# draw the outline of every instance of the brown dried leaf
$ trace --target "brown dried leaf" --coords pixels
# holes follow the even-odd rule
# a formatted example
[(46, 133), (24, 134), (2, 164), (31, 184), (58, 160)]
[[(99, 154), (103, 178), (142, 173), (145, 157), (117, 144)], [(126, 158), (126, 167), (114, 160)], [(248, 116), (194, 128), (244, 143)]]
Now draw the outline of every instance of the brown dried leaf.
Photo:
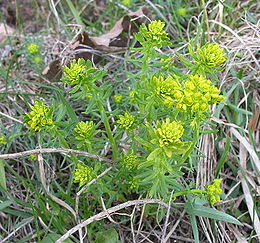
[(57, 59), (53, 61), (42, 71), (42, 74), (46, 79), (51, 80), (60, 79), (62, 75), (61, 68), (61, 64), (60, 59)]
[[(115, 52), (125, 50), (127, 47), (128, 37), (122, 35), (122, 33), (127, 33), (131, 34), (137, 31), (140, 24), (144, 22), (145, 20), (144, 16), (148, 14), (146, 7), (135, 12), (131, 12), (119, 20), (110, 31), (98, 37), (92, 37), (88, 35), (88, 34), (84, 32), (78, 35), (76, 42), (72, 44), (72, 49), (77, 49), (80, 44), (89, 46), (103, 51), (110, 52)], [(116, 41), (113, 39), (117, 39)]]
[(252, 131), (253, 132), (257, 130), (260, 130), (260, 107), (256, 107), (256, 108), (252, 117), (249, 122), (249, 126)]
[(15, 30), (7, 25), (3, 23), (0, 23), (0, 43), (2, 43), (6, 40), (8, 36), (13, 34)]
[[(138, 27), (146, 21), (144, 16), (148, 14), (146, 7), (135, 12), (131, 12), (127, 15), (120, 19), (109, 32), (98, 37), (91, 37), (85, 32), (80, 33), (77, 37), (75, 42), (71, 44), (71, 50), (76, 51), (75, 56), (76, 59), (81, 58), (88, 59), (92, 59), (97, 63), (102, 57), (96, 53), (99, 51), (112, 52), (116, 52), (126, 50), (128, 45), (129, 37), (125, 33), (129, 35), (133, 33), (138, 31)], [(42, 73), (47, 79), (51, 80), (56, 79), (61, 77), (61, 69), (60, 60), (57, 59), (48, 65)], [(93, 48), (93, 52), (91, 49), (88, 48)], [(89, 47), (87, 48), (83, 46)]]

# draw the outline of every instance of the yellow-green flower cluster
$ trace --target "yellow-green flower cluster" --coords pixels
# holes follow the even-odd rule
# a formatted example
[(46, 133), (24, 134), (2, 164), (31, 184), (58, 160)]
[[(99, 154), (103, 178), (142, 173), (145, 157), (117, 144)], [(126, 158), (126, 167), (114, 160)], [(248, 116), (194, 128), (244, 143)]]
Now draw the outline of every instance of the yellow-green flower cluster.
[(122, 4), (126, 6), (130, 6), (132, 4), (132, 0), (122, 0)]
[(30, 43), (32, 44), (28, 45), (27, 49), (30, 54), (34, 54), (39, 52), (39, 47), (40, 49), (39, 45), (38, 45), (34, 43)]
[(4, 136), (0, 136), (0, 144), (4, 145), (7, 144), (6, 138)]
[(220, 91), (213, 85), (211, 81), (206, 79), (204, 76), (196, 75), (190, 75), (186, 81), (185, 80), (182, 86), (178, 80), (170, 76), (165, 79), (162, 76), (158, 77), (154, 77), (152, 81), (154, 85), (153, 88), (156, 95), (162, 98), (164, 104), (169, 106), (173, 105), (179, 110), (185, 112), (189, 111), (194, 112), (209, 112), (209, 105), (220, 102), (220, 101), (224, 100), (224, 96), (220, 95)]
[(30, 113), (26, 113), (24, 116), (24, 120), (27, 124), (27, 127), (31, 130), (35, 131), (40, 131), (40, 130), (52, 128), (54, 126), (53, 115), (53, 111), (51, 108), (44, 104), (45, 103), (41, 100), (36, 100), (33, 106), (30, 107), (32, 111)]
[(88, 140), (92, 138), (94, 134), (95, 130), (95, 127), (93, 121), (86, 121), (84, 122), (82, 121), (78, 123), (74, 129), (74, 132), (76, 140), (86, 143), (88, 142)]
[(177, 11), (177, 15), (183, 17), (185, 17), (187, 13), (187, 9), (183, 8), (178, 8)]
[(169, 118), (166, 118), (166, 120), (161, 122), (157, 122), (157, 128), (155, 129), (155, 133), (158, 138), (158, 142), (160, 147), (164, 147), (173, 146), (180, 143), (180, 139), (182, 136), (184, 132), (184, 129), (182, 125), (177, 121), (173, 121), (171, 122)]
[(36, 64), (40, 64), (42, 62), (42, 58), (40, 56), (36, 56), (34, 59), (34, 61)]
[(137, 184), (140, 183), (141, 180), (138, 178), (133, 178), (128, 182), (127, 183), (129, 186), (130, 184), (130, 189), (134, 190), (132, 189), (138, 189), (139, 185)]
[[(149, 45), (154, 46), (160, 47), (166, 44), (169, 40), (168, 33), (164, 31), (165, 23), (161, 21), (153, 21), (148, 25), (148, 29), (143, 23), (140, 28), (140, 32), (142, 36), (147, 43), (149, 43)], [(141, 43), (142, 45), (145, 43)], [(137, 38), (138, 40), (138, 37)]]
[(148, 26), (148, 35), (151, 40), (161, 41), (167, 39), (168, 39), (168, 33), (166, 33), (164, 29), (165, 25), (165, 23), (161, 21), (152, 21)]
[(134, 103), (137, 101), (136, 99), (138, 92), (137, 92), (133, 90), (132, 89), (129, 93), (129, 98), (130, 96), (129, 100)]
[(79, 183), (80, 188), (81, 187), (88, 183), (91, 180), (96, 176), (94, 170), (90, 167), (84, 164), (78, 164), (77, 167), (77, 169), (73, 172), (74, 176), (74, 183)]
[(114, 95), (114, 98), (116, 103), (120, 103), (122, 100), (123, 96), (119, 95)]
[(79, 84), (85, 79), (86, 75), (86, 70), (87, 66), (85, 64), (85, 60), (81, 58), (80, 57), (77, 61), (74, 59), (68, 68), (66, 65), (63, 69), (64, 73), (64, 78), (63, 76), (62, 80), (70, 85), (74, 85)]
[(189, 107), (193, 113), (199, 111), (204, 112), (208, 112), (209, 110), (209, 105), (220, 102), (220, 101), (224, 100), (224, 96), (220, 95), (220, 90), (218, 90), (214, 85), (213, 86), (211, 81), (206, 79), (205, 77), (198, 75), (191, 75), (184, 83), (183, 96), (176, 104), (176, 108), (178, 108), (181, 110), (186, 111)]
[(173, 78), (172, 76), (168, 76), (165, 80), (163, 76), (159, 76), (159, 77), (154, 76), (152, 79), (152, 83), (154, 88), (154, 93), (155, 93), (157, 97), (161, 98), (165, 104), (173, 103), (174, 100), (177, 100), (176, 101), (182, 97), (181, 86), (178, 80)]
[(217, 43), (208, 43), (201, 47), (199, 47), (197, 48), (198, 60), (199, 63), (204, 65), (210, 68), (214, 68), (221, 67), (227, 59), (226, 55), (225, 57), (224, 49), (220, 47)]
[(123, 160), (122, 158), (122, 163), (124, 166), (125, 167), (129, 170), (130, 170), (136, 167), (139, 163), (138, 156), (136, 155), (126, 155), (128, 156), (124, 156)]
[(119, 128), (129, 130), (129, 129), (133, 129), (134, 125), (135, 125), (135, 121), (136, 121), (134, 116), (127, 112), (125, 112), (124, 115), (120, 115), (116, 118), (118, 118), (117, 123)]
[(220, 201), (220, 195), (222, 192), (222, 187), (221, 189), (220, 185), (223, 179), (215, 179), (207, 188), (208, 199), (211, 205), (212, 205)]

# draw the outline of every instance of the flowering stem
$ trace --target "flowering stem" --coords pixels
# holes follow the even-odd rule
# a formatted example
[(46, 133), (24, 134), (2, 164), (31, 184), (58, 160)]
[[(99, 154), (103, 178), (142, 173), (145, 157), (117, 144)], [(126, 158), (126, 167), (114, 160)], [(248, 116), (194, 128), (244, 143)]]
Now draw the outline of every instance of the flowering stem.
[(113, 160), (116, 160), (118, 158), (118, 154), (117, 145), (112, 133), (110, 126), (108, 116), (107, 118), (106, 112), (102, 103), (99, 97), (99, 96), (96, 97), (97, 105), (101, 115), (101, 119), (105, 127), (106, 132), (112, 149), (112, 156)]
[[(147, 77), (147, 76), (149, 69), (149, 59), (151, 50), (151, 46), (147, 46), (146, 48), (145, 46), (144, 54), (142, 60), (141, 77), (142, 84), (140, 85), (144, 86), (140, 88), (144, 88)], [(141, 103), (140, 106), (140, 111), (141, 113), (145, 113), (145, 105)], [(144, 95), (145, 94), (141, 93), (141, 97), (140, 97), (143, 102), (144, 100)]]

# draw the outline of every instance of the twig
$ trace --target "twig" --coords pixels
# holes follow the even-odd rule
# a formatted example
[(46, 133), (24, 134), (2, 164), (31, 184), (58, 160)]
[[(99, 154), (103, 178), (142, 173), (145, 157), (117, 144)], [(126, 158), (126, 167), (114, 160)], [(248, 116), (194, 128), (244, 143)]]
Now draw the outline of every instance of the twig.
[(76, 214), (76, 212), (66, 203), (60, 199), (50, 193), (47, 186), (46, 182), (44, 169), (43, 162), (43, 158), (41, 153), (37, 155), (37, 160), (39, 164), (39, 169), (40, 179), (44, 189), (49, 197), (55, 202), (65, 208), (69, 211), (70, 211), (74, 218), (77, 219)]
[(169, 206), (167, 210), (167, 212), (164, 224), (162, 235), (161, 243), (162, 243), (166, 242), (165, 237), (168, 224), (168, 222), (170, 214), (170, 206), (171, 204), (174, 191), (174, 189), (171, 193), (171, 196), (168, 204)]
[(104, 218), (108, 215), (120, 210), (134, 205), (147, 204), (149, 203), (154, 204), (159, 204), (163, 207), (166, 208), (170, 207), (167, 204), (157, 199), (145, 199), (141, 200), (135, 200), (126, 202), (110, 208), (105, 211), (103, 211), (91, 217), (79, 224), (72, 228), (68, 231), (56, 241), (56, 243), (60, 243), (67, 239), (68, 237), (77, 231), (81, 228), (85, 227), (91, 223), (95, 221), (98, 221)]
[(1, 115), (10, 119), (21, 124), (23, 124), (23, 122), (6, 114), (1, 112), (0, 111), (0, 115)]
[(84, 151), (71, 149), (59, 148), (39, 148), (41, 149), (37, 149), (20, 152), (16, 153), (8, 154), (4, 154), (0, 155), (0, 159), (12, 159), (30, 155), (32, 154), (45, 153), (67, 153), (78, 154), (87, 157), (99, 160), (100, 161), (108, 162), (112, 164), (116, 163), (115, 161), (105, 158), (102, 157), (98, 155), (89, 153)]
[(172, 228), (165, 238), (163, 239), (163, 243), (165, 243), (169, 240), (173, 233), (176, 229), (179, 224), (185, 213), (185, 212), (184, 210)]

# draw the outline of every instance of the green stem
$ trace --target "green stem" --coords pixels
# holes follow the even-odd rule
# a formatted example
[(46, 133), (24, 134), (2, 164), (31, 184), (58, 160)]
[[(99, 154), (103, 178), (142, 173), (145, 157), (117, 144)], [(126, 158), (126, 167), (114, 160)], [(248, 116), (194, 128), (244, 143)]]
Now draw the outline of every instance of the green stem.
[[(62, 147), (66, 148), (70, 148), (67, 142), (64, 137), (57, 128), (54, 128), (54, 136), (55, 134), (58, 138), (62, 146)], [(76, 156), (73, 154), (70, 155), (70, 156), (75, 165), (78, 164), (78, 160)]]
[(173, 194), (173, 198), (174, 198), (185, 195), (192, 194), (198, 195), (199, 194), (207, 194), (207, 191), (198, 189), (194, 189), (185, 191), (179, 192), (177, 192)]
[(114, 138), (110, 127), (109, 120), (106, 114), (106, 112), (102, 103), (99, 97), (97, 96), (96, 98), (97, 106), (100, 111), (101, 117), (101, 119), (105, 127), (106, 133), (110, 143), (112, 150), (112, 156), (113, 160), (117, 160), (118, 156), (118, 151), (116, 142)]
[[(145, 84), (148, 72), (149, 72), (149, 58), (151, 54), (151, 46), (147, 46), (144, 51), (143, 53), (142, 64), (141, 72), (141, 76), (140, 80), (142, 81), (140, 85), (142, 86), (139, 88), (143, 89), (146, 84)], [(140, 104), (140, 112), (141, 114), (145, 113), (145, 106), (144, 104)], [(141, 93), (140, 97), (143, 103), (145, 98), (143, 93)]]
[(188, 158), (193, 150), (198, 140), (199, 134), (198, 128), (197, 130), (194, 137), (191, 145), (187, 152), (186, 152), (179, 163), (180, 164), (184, 163)]

